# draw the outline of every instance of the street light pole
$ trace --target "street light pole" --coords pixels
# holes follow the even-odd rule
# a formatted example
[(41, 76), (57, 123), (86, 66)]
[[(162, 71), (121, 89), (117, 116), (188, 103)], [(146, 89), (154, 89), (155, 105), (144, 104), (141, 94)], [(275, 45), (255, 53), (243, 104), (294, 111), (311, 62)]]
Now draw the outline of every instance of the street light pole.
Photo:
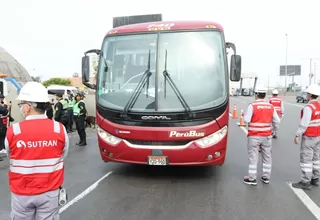
[[(313, 74), (312, 71), (312, 61), (316, 60), (320, 60), (320, 58), (300, 58), (303, 59), (308, 59), (310, 61), (309, 72), (309, 85), (311, 85), (312, 81), (312, 77), (314, 77), (315, 77), (315, 72)], [(314, 82), (315, 80), (315, 78), (314, 78)], [(315, 69), (313, 70), (315, 71)]]
[(287, 63), (288, 49), (288, 34), (286, 34), (286, 47), (285, 62), (285, 96), (287, 92)]

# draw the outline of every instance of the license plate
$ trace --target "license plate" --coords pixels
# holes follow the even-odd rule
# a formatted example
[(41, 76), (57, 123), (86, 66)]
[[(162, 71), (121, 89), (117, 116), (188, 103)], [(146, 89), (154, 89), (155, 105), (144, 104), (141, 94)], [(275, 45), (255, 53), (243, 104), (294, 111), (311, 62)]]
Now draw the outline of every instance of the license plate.
[(163, 156), (149, 156), (148, 159), (148, 164), (151, 165), (155, 165), (162, 166), (167, 165), (167, 157)]

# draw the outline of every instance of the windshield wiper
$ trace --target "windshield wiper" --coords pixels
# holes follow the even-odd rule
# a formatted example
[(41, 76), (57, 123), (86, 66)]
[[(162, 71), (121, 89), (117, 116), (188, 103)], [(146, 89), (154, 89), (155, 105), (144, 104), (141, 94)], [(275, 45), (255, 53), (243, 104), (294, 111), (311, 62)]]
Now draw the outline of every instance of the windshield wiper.
[(168, 79), (169, 84), (173, 90), (183, 107), (184, 107), (190, 118), (193, 118), (194, 116), (194, 114), (192, 114), (191, 109), (185, 100), (175, 84), (169, 74), (167, 70), (167, 49), (165, 52), (165, 67), (163, 72), (164, 78), (164, 98), (166, 98), (166, 82)]
[(152, 74), (151, 70), (150, 72), (150, 67), (151, 51), (149, 50), (148, 60), (148, 64), (147, 69), (143, 75), (141, 79), (138, 84), (129, 100), (124, 108), (124, 113), (123, 117), (127, 117), (127, 114), (129, 110), (133, 107), (141, 93), (144, 87), (147, 85), (147, 89), (146, 94), (148, 98), (149, 79)]

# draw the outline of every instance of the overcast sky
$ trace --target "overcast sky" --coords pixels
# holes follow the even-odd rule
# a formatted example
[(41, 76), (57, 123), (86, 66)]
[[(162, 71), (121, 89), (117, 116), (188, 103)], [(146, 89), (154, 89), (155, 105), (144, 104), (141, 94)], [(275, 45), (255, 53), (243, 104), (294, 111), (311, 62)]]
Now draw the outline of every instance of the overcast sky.
[[(309, 66), (309, 61), (301, 58), (315, 57), (320, 59), (320, 0), (273, 0), (267, 1), (247, 0), (197, 0), (190, 4), (183, 1), (163, 0), (159, 1), (141, 0), (118, 0), (114, 1), (104, 0), (57, 0), (53, 1), (47, 0), (0, 0), (0, 45), (18, 60), (28, 71), (32, 75), (43, 76), (43, 80), (55, 76), (71, 76), (75, 72), (80, 72), (81, 66), (81, 58), (85, 50), (100, 47), (104, 36), (112, 27), (112, 17), (117, 16), (156, 13), (163, 13), (163, 20), (211, 20), (222, 24), (225, 30), (226, 40), (236, 43), (237, 51), (242, 57), (243, 72), (256, 72), (265, 83), (270, 74), (273, 83), (277, 83), (279, 72), (279, 65), (285, 64), (285, 49), (286, 41), (285, 34), (288, 34), (288, 64), (301, 64), (304, 76), (308, 78)], [(316, 60), (318, 67), (317, 76), (320, 81), (320, 60)]]

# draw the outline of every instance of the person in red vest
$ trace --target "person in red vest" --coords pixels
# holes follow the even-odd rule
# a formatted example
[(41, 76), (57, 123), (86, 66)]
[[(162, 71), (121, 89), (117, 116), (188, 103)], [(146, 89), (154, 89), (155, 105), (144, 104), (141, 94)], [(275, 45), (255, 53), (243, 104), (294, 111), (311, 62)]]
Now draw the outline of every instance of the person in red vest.
[(5, 141), (8, 156), (10, 160), (9, 179), (9, 183), (11, 191), (11, 219), (20, 220), (44, 220), (42, 219), (52, 220), (59, 219), (59, 195), (64, 179), (64, 159), (68, 153), (69, 141), (65, 128), (61, 123), (47, 118), (45, 111), (49, 103), (47, 90), (42, 84), (35, 82), (28, 82), (22, 87), (18, 97), (20, 110), (25, 118), (23, 121), (13, 124), (8, 128)]
[(265, 101), (267, 90), (264, 86), (258, 86), (255, 90), (255, 101), (250, 104), (249, 105), (245, 115), (244, 116), (244, 120), (248, 125), (248, 146), (249, 168), (249, 175), (244, 177), (244, 183), (250, 185), (257, 185), (257, 166), (259, 154), (259, 147), (261, 147), (262, 151), (263, 174), (260, 180), (267, 185), (270, 181), (271, 172), (272, 164), (272, 127), (277, 127), (280, 121), (277, 113), (272, 104)]
[(320, 103), (316, 100), (320, 95), (320, 87), (316, 84), (312, 84), (306, 89), (308, 104), (302, 109), (301, 114), (301, 121), (295, 136), (294, 141), (295, 144), (299, 144), (300, 137), (301, 137), (300, 158), (300, 165), (302, 173), (300, 182), (294, 183), (293, 182), (292, 187), (296, 188), (305, 189), (311, 189), (311, 185), (315, 186), (319, 186), (320, 172)]
[[(284, 112), (284, 107), (282, 99), (279, 97), (278, 96), (278, 89), (277, 91), (276, 89), (272, 91), (272, 96), (273, 97), (269, 98), (269, 103), (273, 105), (277, 113), (281, 120), (282, 116), (283, 118)], [(273, 130), (273, 138), (277, 139), (277, 132), (279, 128)]]

